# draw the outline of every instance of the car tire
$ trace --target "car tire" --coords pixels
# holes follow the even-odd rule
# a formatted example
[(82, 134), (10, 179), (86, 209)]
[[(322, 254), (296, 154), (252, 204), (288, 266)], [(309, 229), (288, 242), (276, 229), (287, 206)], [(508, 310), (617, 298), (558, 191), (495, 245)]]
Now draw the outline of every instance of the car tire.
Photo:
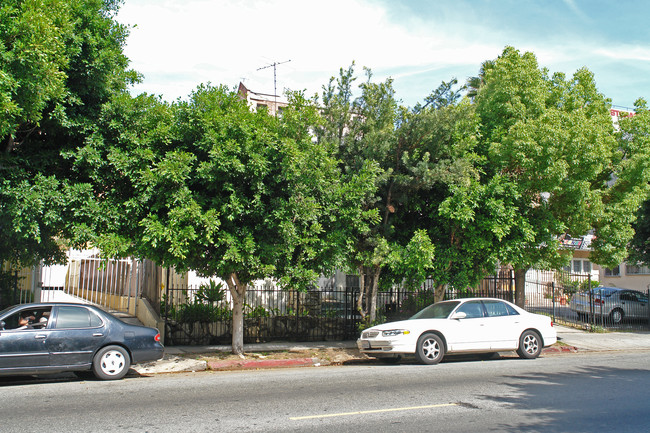
[(537, 332), (530, 330), (526, 330), (521, 334), (519, 342), (519, 348), (517, 349), (517, 353), (520, 358), (527, 359), (533, 359), (537, 358), (540, 354), (543, 347), (541, 338)]
[(619, 324), (623, 321), (624, 315), (623, 309), (617, 308), (610, 313), (610, 319), (613, 324)]
[(93, 365), (92, 367), (94, 375), (101, 380), (117, 380), (123, 378), (129, 370), (131, 361), (128, 353), (123, 347), (112, 345), (100, 349), (93, 358)]
[(415, 354), (418, 361), (423, 364), (430, 365), (438, 364), (443, 358), (445, 354), (445, 347), (441, 337), (432, 333), (424, 333), (418, 340)]
[(583, 322), (587, 320), (587, 315), (584, 313), (577, 313), (578, 320)]

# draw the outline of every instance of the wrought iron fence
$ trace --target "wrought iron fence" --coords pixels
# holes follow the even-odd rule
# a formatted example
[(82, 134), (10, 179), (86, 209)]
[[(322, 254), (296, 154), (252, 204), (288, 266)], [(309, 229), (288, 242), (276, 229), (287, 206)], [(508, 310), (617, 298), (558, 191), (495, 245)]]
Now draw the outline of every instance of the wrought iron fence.
[[(263, 283), (247, 290), (244, 305), (244, 339), (245, 343), (280, 340), (311, 341), (343, 340), (357, 337), (359, 316), (354, 309), (355, 290), (350, 288), (327, 290), (316, 289), (307, 291), (284, 290), (273, 285)], [(204, 286), (186, 288), (178, 287), (167, 287), (160, 309), (166, 327), (165, 342), (170, 345), (229, 344), (232, 338), (231, 322), (232, 318), (232, 300), (229, 293), (222, 286), (218, 289), (213, 286), (212, 290), (222, 294), (207, 293), (211, 288)]]
[(650, 309), (648, 305), (648, 296), (650, 291), (642, 292), (624, 289), (612, 289), (600, 287), (597, 281), (592, 280), (590, 274), (571, 274), (560, 271), (549, 271), (540, 279), (526, 282), (526, 310), (551, 316), (554, 322), (586, 329), (621, 330), (650, 330)]
[[(348, 288), (315, 289), (307, 291), (284, 290), (267, 281), (248, 289), (244, 305), (244, 339), (246, 343), (280, 340), (307, 341), (319, 341), (352, 339), (358, 336), (361, 319), (356, 307), (359, 294), (358, 280), (348, 278)], [(160, 308), (161, 315), (166, 322), (165, 341), (167, 345), (227, 344), (231, 342), (232, 299), (225, 288), (197, 286), (187, 288), (180, 285), (167, 287)], [(377, 300), (378, 321), (406, 319), (434, 301), (434, 283), (429, 280), (416, 291), (395, 287), (378, 293)], [(446, 289), (446, 299), (476, 296), (495, 296), (513, 299), (514, 284), (510, 274), (487, 277), (478, 287), (470, 289)], [(207, 291), (221, 291), (219, 295)]]
[[(359, 292), (358, 279), (348, 278), (346, 288), (315, 289), (303, 292), (282, 289), (267, 281), (247, 290), (244, 311), (244, 341), (248, 343), (279, 340), (310, 341), (343, 340), (357, 338), (361, 320), (356, 308)], [(650, 322), (647, 295), (638, 302), (645, 300), (645, 310), (636, 317), (624, 317), (615, 321), (603, 300), (605, 295), (592, 287), (597, 284), (588, 274), (570, 274), (558, 271), (536, 272), (526, 279), (525, 310), (550, 316), (556, 322), (584, 328), (600, 327), (610, 329), (648, 329)], [(166, 345), (227, 344), (231, 342), (232, 301), (228, 292), (222, 287), (223, 294), (217, 299), (209, 297), (201, 287), (178, 287), (167, 287), (160, 310), (166, 324)], [(429, 280), (416, 291), (398, 287), (379, 292), (377, 298), (377, 314), (379, 322), (406, 319), (434, 301), (434, 283)], [(446, 288), (445, 299), (472, 297), (493, 297), (512, 301), (514, 297), (514, 276), (512, 271), (505, 270), (483, 280), (476, 288)], [(589, 294), (585, 313), (580, 313), (572, 304), (583, 293)]]

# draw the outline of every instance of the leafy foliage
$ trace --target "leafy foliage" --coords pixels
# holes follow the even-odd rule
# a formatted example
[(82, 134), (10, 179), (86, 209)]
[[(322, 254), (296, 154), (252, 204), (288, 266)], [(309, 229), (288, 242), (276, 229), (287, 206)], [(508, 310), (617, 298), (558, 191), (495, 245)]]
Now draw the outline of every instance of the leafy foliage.
[(128, 59), (121, 53), (128, 30), (113, 19), (120, 2), (99, 0), (6, 0), (0, 7), (0, 112), (0, 182), (2, 199), (0, 203), (0, 229), (4, 233), (0, 246), (0, 260), (31, 265), (42, 259), (49, 263), (64, 260), (59, 240), (66, 239), (81, 247), (89, 238), (89, 229), (94, 226), (93, 219), (99, 216), (96, 192), (88, 185), (86, 174), (77, 171), (68, 158), (93, 133), (101, 107), (115, 95), (125, 92), (128, 85), (138, 77), (127, 69)]

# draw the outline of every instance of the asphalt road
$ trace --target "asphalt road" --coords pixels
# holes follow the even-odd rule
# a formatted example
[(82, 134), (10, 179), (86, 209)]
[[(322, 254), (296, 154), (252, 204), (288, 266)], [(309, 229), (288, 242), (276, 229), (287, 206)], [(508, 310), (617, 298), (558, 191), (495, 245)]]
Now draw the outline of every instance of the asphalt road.
[(76, 379), (40, 379), (0, 378), (0, 430), (10, 432), (81, 432), (100, 431), (167, 432), (299, 431), (374, 432), (446, 431), (461, 432), (503, 431), (585, 432), (602, 431), (637, 432), (650, 430), (650, 351), (550, 355), (536, 360), (510, 358), (486, 361), (467, 359), (448, 361), (436, 366), (423, 366), (408, 362), (392, 366), (378, 364), (238, 372), (204, 372), (136, 377), (114, 382), (85, 381)]

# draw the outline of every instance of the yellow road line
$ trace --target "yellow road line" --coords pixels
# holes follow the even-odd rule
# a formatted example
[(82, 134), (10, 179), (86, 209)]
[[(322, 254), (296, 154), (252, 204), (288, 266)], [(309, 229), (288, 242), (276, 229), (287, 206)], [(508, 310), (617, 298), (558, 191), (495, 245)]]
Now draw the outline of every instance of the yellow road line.
[(297, 417), (291, 417), (290, 420), (302, 420), (309, 419), (326, 418), (346, 416), (359, 415), (379, 413), (414, 410), (436, 408), (452, 406), (456, 406), (456, 403), (449, 403), (447, 404), (441, 404), (421, 406), (408, 407), (400, 408), (395, 408), (372, 410), (351, 412), (330, 414), (318, 415), (305, 416)]

